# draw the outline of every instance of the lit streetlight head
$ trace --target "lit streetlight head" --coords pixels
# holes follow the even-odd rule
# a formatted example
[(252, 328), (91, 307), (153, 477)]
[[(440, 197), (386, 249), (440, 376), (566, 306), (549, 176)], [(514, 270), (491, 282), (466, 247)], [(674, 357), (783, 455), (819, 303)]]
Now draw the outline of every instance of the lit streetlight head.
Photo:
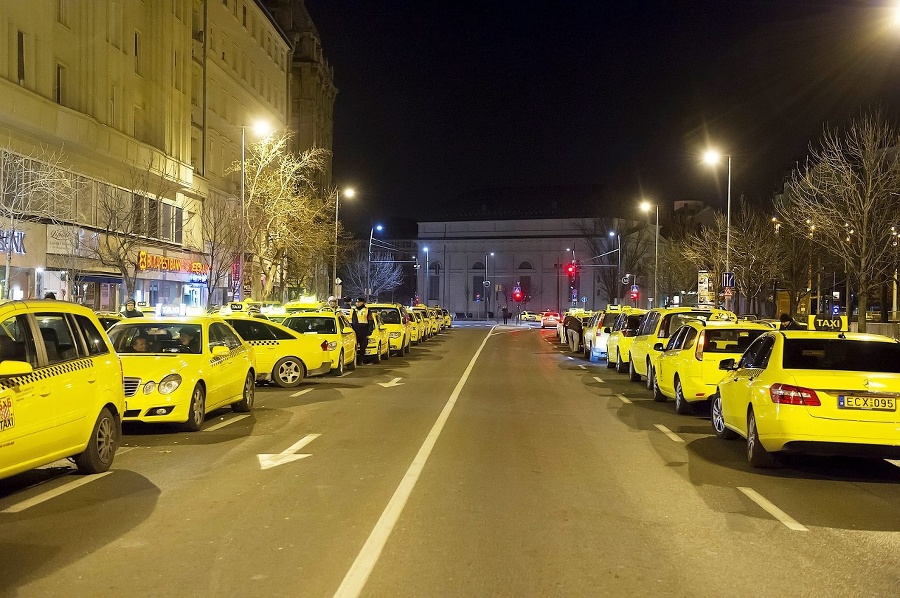
[(348, 188), (343, 190), (343, 194), (345, 198), (350, 198), (354, 197), (356, 193), (354, 188)]
[(375, 230), (380, 231), (384, 230), (383, 229), (383, 226), (379, 224), (375, 226)]
[(718, 151), (710, 149), (704, 153), (703, 158), (704, 163), (713, 165), (718, 164), (721, 160), (721, 155)]
[(616, 235), (615, 231), (609, 231), (608, 235), (610, 236), (608, 237), (614, 237)]
[(263, 120), (259, 120), (254, 123), (252, 129), (255, 135), (260, 137), (264, 137), (270, 133), (272, 129), (268, 122)]
[(428, 253), (429, 252), (429, 248), (426, 246), (423, 248), (424, 252)]
[(494, 252), (491, 252), (490, 255), (492, 257), (494, 256)]
[(640, 203), (640, 209), (645, 212), (650, 212), (652, 208), (653, 207), (651, 203), (645, 200)]

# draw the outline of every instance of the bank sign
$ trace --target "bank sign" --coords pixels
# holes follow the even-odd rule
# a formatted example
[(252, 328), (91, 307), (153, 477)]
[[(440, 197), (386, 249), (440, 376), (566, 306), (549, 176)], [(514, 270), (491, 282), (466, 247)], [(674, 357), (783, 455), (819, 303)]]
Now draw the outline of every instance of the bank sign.
[(25, 232), (16, 230), (10, 231), (4, 230), (0, 232), (0, 250), (4, 253), (11, 251), (12, 253), (24, 255), (26, 252), (24, 245), (24, 240)]
[(203, 275), (208, 273), (210, 269), (210, 265), (199, 262), (152, 254), (140, 250), (138, 258), (138, 271), (152, 270)]

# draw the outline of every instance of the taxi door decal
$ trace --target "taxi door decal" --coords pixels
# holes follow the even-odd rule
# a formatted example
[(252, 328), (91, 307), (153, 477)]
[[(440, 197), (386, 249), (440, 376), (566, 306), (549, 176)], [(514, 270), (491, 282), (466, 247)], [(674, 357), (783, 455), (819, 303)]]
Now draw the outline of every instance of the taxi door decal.
[(15, 426), (14, 407), (11, 395), (6, 397), (0, 398), (0, 431), (1, 431), (13, 428)]

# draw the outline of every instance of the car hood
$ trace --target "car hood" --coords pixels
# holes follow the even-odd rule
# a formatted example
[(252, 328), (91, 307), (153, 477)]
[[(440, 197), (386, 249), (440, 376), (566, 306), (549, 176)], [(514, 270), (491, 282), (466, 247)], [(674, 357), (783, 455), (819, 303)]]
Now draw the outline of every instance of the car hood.
[(149, 355), (120, 354), (124, 375), (126, 377), (158, 381), (167, 375), (174, 373), (184, 374), (185, 369), (195, 374), (203, 370), (204, 366), (208, 364), (209, 356), (197, 355), (173, 354), (169, 355), (147, 354)]

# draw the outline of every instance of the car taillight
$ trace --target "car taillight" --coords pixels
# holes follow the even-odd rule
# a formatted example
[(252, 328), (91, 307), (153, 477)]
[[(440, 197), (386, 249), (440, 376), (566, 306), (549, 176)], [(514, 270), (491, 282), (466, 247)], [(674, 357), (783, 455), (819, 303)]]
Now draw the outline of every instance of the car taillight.
[(770, 388), (770, 393), (773, 403), (794, 405), (817, 406), (821, 405), (820, 401), (815, 391), (811, 389), (785, 384), (775, 383)]
[(703, 353), (705, 342), (705, 330), (700, 332), (695, 349), (695, 357), (698, 361), (702, 361), (703, 357)]
[(324, 352), (329, 350), (329, 345), (328, 341), (323, 341), (320, 346)]

